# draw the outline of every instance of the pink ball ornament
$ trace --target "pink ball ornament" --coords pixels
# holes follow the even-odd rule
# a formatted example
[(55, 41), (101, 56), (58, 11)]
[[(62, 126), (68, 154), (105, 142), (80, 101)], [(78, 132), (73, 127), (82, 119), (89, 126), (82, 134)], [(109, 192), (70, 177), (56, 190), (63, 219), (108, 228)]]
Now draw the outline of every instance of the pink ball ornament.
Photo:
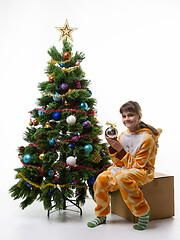
[(77, 60), (75, 64), (77, 65), (75, 66), (80, 66), (80, 62), (78, 61)]

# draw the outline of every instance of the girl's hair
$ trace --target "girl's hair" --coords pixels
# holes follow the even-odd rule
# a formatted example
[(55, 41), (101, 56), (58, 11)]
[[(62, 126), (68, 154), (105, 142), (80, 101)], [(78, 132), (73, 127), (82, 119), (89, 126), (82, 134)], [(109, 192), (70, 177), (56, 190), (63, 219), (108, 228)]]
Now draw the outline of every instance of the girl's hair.
[[(131, 112), (135, 113), (139, 115), (141, 115), (142, 112), (141, 109), (140, 105), (137, 102), (133, 101), (129, 101), (127, 102), (121, 106), (120, 111), (121, 115), (124, 112)], [(159, 136), (160, 135), (160, 131), (159, 131), (150, 125), (145, 123), (141, 121), (140, 120), (139, 126), (140, 124), (140, 128), (146, 128), (150, 129), (155, 136)]]

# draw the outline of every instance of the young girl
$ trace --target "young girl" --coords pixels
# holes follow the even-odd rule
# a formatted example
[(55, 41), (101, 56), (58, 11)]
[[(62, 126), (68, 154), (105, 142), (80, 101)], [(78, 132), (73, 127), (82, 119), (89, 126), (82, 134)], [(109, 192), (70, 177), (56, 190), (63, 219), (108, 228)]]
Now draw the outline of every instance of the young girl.
[(95, 209), (96, 218), (87, 224), (91, 228), (106, 222), (106, 217), (110, 212), (110, 198), (108, 193), (119, 189), (123, 199), (130, 210), (138, 219), (138, 223), (132, 227), (138, 230), (144, 230), (148, 223), (150, 215), (150, 207), (145, 199), (144, 200), (143, 194), (139, 187), (153, 180), (154, 176), (154, 167), (158, 144), (157, 145), (157, 140), (162, 130), (153, 128), (153, 127), (142, 122), (141, 119), (142, 115), (140, 105), (136, 102), (130, 101), (121, 106), (120, 111), (122, 115), (122, 122), (127, 128), (127, 130), (121, 134), (117, 140), (106, 137), (106, 139), (110, 146), (109, 149), (109, 153), (113, 162), (113, 166), (112, 166), (98, 176), (94, 184), (94, 198), (97, 205)]

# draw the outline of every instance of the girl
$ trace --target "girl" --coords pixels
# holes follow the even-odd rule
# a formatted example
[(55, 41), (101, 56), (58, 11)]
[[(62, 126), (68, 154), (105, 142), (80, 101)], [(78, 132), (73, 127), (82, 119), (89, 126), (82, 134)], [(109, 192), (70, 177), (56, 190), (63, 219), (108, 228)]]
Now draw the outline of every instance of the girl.
[(162, 130), (153, 128), (152, 126), (148, 125), (141, 121), (142, 115), (140, 105), (136, 102), (130, 101), (121, 106), (120, 111), (122, 115), (122, 122), (127, 128), (127, 130), (121, 134), (117, 140), (106, 137), (106, 139), (110, 146), (109, 149), (109, 153), (113, 162), (113, 166), (112, 166), (98, 176), (94, 184), (94, 198), (97, 205), (95, 209), (96, 218), (87, 224), (91, 228), (106, 222), (106, 217), (110, 212), (110, 198), (108, 193), (119, 189), (123, 199), (130, 210), (134, 215), (138, 217), (138, 223), (132, 227), (138, 230), (144, 230), (148, 223), (150, 215), (150, 207), (145, 199), (144, 200), (143, 194), (139, 187), (153, 180), (154, 176), (154, 168), (157, 151), (157, 140)]

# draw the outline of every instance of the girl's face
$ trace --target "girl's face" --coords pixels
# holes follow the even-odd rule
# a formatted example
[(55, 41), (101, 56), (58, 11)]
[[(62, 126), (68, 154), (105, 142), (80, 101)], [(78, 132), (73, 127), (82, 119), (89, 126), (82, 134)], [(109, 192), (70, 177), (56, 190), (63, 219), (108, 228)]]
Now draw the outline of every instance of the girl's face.
[(140, 129), (139, 122), (139, 121), (141, 118), (141, 116), (136, 113), (132, 112), (123, 112), (122, 115), (122, 121), (124, 125), (128, 128), (130, 132), (133, 132), (139, 129)]

